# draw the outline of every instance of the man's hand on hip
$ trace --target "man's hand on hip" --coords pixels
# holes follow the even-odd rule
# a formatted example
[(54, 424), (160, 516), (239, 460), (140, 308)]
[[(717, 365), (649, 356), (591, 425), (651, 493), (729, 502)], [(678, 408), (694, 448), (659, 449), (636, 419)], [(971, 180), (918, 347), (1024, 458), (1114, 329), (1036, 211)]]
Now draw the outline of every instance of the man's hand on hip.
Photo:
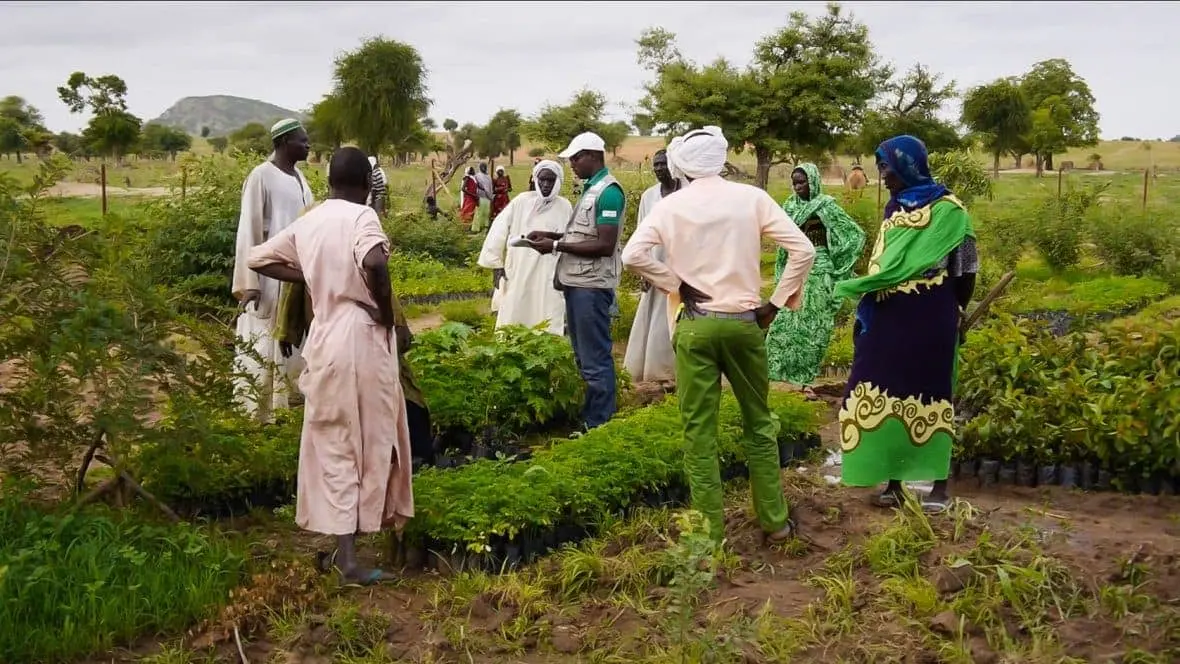
[(759, 327), (764, 330), (768, 329), (776, 317), (779, 311), (778, 307), (771, 303), (767, 302), (759, 307), (755, 310), (756, 321)]

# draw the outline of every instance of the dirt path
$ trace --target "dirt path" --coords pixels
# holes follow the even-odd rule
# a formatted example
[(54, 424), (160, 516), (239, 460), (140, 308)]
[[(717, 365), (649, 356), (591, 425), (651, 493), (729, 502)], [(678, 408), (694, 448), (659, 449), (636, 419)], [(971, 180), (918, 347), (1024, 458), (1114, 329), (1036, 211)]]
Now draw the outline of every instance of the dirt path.
[[(68, 182), (64, 181), (58, 183), (48, 190), (51, 196), (68, 197), (76, 197), (91, 198), (102, 197), (102, 186), (92, 183)], [(107, 196), (115, 196), (158, 197), (170, 194), (171, 190), (166, 187), (126, 188), (107, 185)]]

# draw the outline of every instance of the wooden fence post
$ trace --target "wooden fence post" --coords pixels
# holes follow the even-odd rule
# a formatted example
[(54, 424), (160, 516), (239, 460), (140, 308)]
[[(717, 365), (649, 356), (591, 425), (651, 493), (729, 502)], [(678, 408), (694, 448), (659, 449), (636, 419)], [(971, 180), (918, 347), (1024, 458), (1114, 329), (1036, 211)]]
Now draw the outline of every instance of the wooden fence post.
[(106, 165), (104, 161), (100, 166), (101, 203), (101, 211), (104, 218), (107, 214), (108, 207), (107, 194), (107, 178)]

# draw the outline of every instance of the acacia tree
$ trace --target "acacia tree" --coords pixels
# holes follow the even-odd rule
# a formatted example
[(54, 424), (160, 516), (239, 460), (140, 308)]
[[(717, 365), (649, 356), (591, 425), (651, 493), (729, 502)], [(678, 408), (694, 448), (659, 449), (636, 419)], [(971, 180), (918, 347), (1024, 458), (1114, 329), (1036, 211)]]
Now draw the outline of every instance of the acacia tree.
[(650, 114), (642, 112), (637, 112), (632, 115), (632, 119), (631, 123), (635, 128), (639, 136), (644, 137), (651, 136), (654, 128), (654, 120)]
[(312, 106), (308, 113), (308, 120), (304, 125), (309, 137), (311, 151), (315, 156), (316, 161), (322, 160), (324, 153), (330, 153), (341, 146), (346, 139), (344, 124), (340, 111), (341, 104), (338, 98), (332, 95), (325, 95), (321, 100)]
[(986, 144), (993, 157), (993, 176), (998, 177), (1000, 157), (1004, 153), (1020, 150), (1025, 143), (1025, 135), (1031, 127), (1030, 107), (1019, 82), (1016, 78), (1001, 78), (990, 83), (974, 87), (965, 94), (961, 111), (962, 122), (973, 131), (983, 136)]
[(94, 115), (83, 133), (83, 138), (90, 148), (103, 155), (113, 155), (119, 163), (127, 153), (131, 151), (140, 139), (141, 120), (126, 110), (127, 84), (118, 76), (109, 74), (97, 77), (92, 77), (82, 72), (73, 72), (64, 86), (57, 87), (58, 96), (68, 107), (71, 113), (78, 114), (89, 111)]
[(192, 140), (190, 136), (182, 130), (153, 123), (149, 123), (143, 127), (141, 146), (148, 151), (168, 154), (174, 162), (178, 152), (190, 150)]
[(921, 138), (932, 152), (960, 148), (961, 140), (954, 126), (938, 118), (937, 114), (945, 104), (956, 96), (955, 81), (941, 83), (941, 76), (920, 63), (915, 65), (902, 76), (891, 80), (882, 89), (877, 105), (866, 113), (857, 140), (852, 142), (857, 156), (872, 153), (882, 141), (900, 134), (909, 134)]
[(364, 152), (375, 155), (383, 148), (411, 134), (419, 118), (425, 115), (430, 105), (427, 94), (425, 66), (419, 53), (412, 45), (378, 37), (367, 40), (356, 50), (338, 57), (335, 64), (335, 85), (332, 96), (340, 101), (339, 115), (346, 133), (355, 139)]
[(640, 106), (651, 115), (658, 129), (675, 132), (707, 124), (720, 126), (738, 151), (749, 145), (757, 161), (756, 185), (765, 188), (771, 167), (804, 156), (817, 156), (837, 148), (841, 137), (851, 132), (859, 123), (867, 105), (890, 74), (874, 56), (866, 26), (831, 3), (823, 15), (813, 19), (801, 12), (791, 13), (788, 25), (757, 43), (751, 65), (742, 71), (721, 58), (707, 66), (698, 66), (681, 56), (673, 34), (661, 28), (649, 29), (638, 39), (639, 62), (655, 75)]
[(571, 139), (578, 134), (589, 131), (597, 133), (605, 141), (607, 150), (614, 152), (626, 138), (626, 130), (620, 135), (617, 129), (604, 121), (603, 117), (607, 102), (606, 98), (601, 92), (585, 89), (575, 94), (570, 103), (564, 106), (547, 105), (531, 120), (523, 125), (523, 133), (533, 140), (541, 143), (554, 152), (564, 149)]
[(50, 148), (53, 136), (45, 129), (43, 118), (39, 110), (25, 101), (21, 96), (9, 95), (0, 100), (0, 154), (14, 154), (17, 164), (22, 163), (22, 152), (31, 151), (43, 156)]
[(1038, 140), (1029, 140), (1029, 144), (1038, 158), (1038, 173), (1041, 168), (1040, 160), (1044, 160), (1046, 168), (1053, 170), (1053, 154), (1062, 152), (1071, 147), (1088, 147), (1097, 145), (1099, 115), (1094, 108), (1095, 99), (1086, 81), (1075, 73), (1067, 60), (1058, 58), (1037, 62), (1022, 78), (1021, 87), (1032, 113), (1029, 124), (1038, 127), (1034, 130)]

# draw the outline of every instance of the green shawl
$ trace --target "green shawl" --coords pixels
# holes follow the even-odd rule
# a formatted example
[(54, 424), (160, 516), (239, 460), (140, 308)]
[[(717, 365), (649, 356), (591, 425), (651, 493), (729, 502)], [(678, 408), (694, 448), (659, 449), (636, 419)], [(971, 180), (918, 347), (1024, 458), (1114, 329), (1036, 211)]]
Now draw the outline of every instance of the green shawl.
[[(827, 249), (832, 265), (832, 275), (837, 281), (851, 276), (853, 267), (859, 258), (865, 242), (865, 232), (841, 207), (835, 198), (824, 193), (820, 171), (814, 163), (803, 163), (796, 170), (802, 171), (808, 179), (810, 198), (805, 201), (793, 193), (783, 204), (784, 211), (801, 227), (814, 216), (818, 218), (825, 228), (827, 241)], [(788, 262), (787, 252), (779, 247), (776, 260), (775, 281), (779, 280)]]
[[(273, 336), (280, 341), (290, 343), (297, 346), (303, 343), (314, 317), (310, 296), (304, 284), (282, 283)], [(409, 365), (399, 353), (400, 380), (406, 400), (426, 408), (426, 403), (423, 395), (416, 383)], [(391, 294), (395, 323), (395, 327), (408, 328), (408, 322), (396, 294)]]
[(851, 298), (896, 287), (918, 277), (936, 265), (968, 237), (975, 237), (972, 222), (962, 203), (949, 194), (927, 206), (908, 212), (903, 209), (882, 222), (866, 275), (836, 283), (837, 296)]

